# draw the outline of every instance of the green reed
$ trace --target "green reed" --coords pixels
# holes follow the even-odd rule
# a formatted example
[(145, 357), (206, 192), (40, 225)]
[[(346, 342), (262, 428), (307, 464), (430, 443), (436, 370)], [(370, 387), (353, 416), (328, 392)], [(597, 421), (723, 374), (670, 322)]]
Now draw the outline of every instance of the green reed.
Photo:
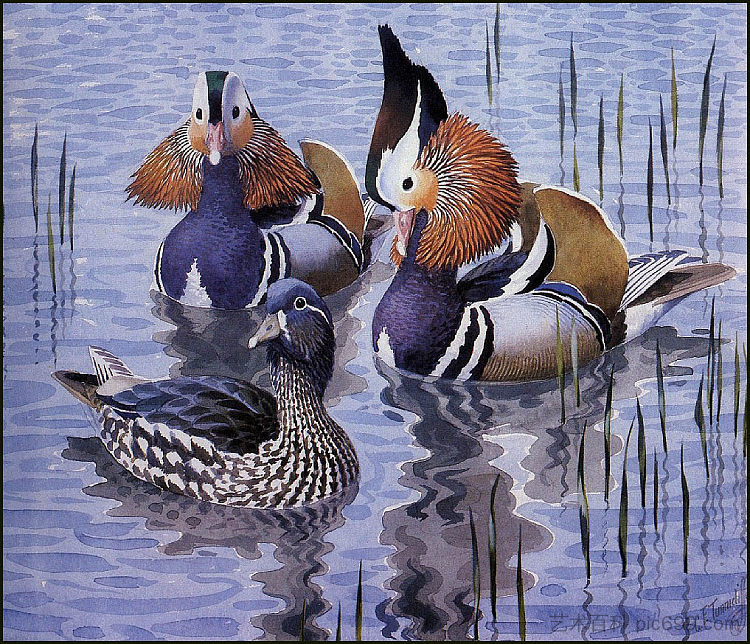
[(64, 234), (65, 206), (66, 182), (66, 160), (67, 134), (65, 134), (60, 161), (59, 172), (58, 195), (59, 230), (60, 240), (60, 244), (63, 244)]
[(561, 423), (565, 423), (565, 380), (564, 357), (564, 352), (561, 337), (559, 317), (559, 311), (556, 306), (556, 334), (557, 356), (557, 373), (558, 387), (560, 392), (561, 406)]
[(660, 144), (665, 180), (666, 189), (668, 200), (668, 204), (671, 204), (671, 199), (670, 182), (668, 166), (668, 149), (666, 129), (662, 98), (660, 94)]
[(493, 80), (491, 68), (490, 40), (487, 22), (485, 20), (486, 40), (486, 46), (485, 69), (488, 100), (488, 104), (493, 104)]
[(637, 445), (639, 468), (639, 476), (641, 499), (641, 507), (645, 509), (646, 493), (646, 454), (645, 431), (645, 426), (640, 400), (636, 397), (637, 407), (636, 405), (637, 412), (638, 428), (637, 441)]
[(707, 388), (707, 392), (709, 411), (709, 418), (713, 418), (713, 398), (714, 390), (715, 358), (715, 296), (713, 296), (712, 301), (710, 322), (708, 344), (707, 367), (708, 377)]
[(500, 481), (500, 475), (497, 475), (491, 491), (488, 536), (489, 571), (490, 577), (490, 593), (493, 621), (497, 621), (497, 528), (495, 508), (495, 503), (496, 495)]
[(686, 575), (688, 572), (688, 549), (689, 527), (689, 506), (690, 500), (689, 495), (689, 491), (684, 469), (684, 445), (681, 445), (681, 450), (680, 454), (682, 497), (683, 532), (683, 570)]
[(708, 120), (710, 89), (710, 75), (713, 57), (715, 52), (716, 36), (715, 36), (705, 72), (703, 83), (703, 88), (701, 101), (701, 105), (699, 129), (699, 182), (702, 187), (703, 184), (703, 153), (706, 133)]
[(572, 33), (571, 32), (570, 49), (570, 81), (571, 111), (571, 115), (574, 127), (574, 136), (577, 136), (577, 76), (575, 64), (575, 58)]
[(362, 575), (362, 562), (360, 559), (359, 568), (355, 612), (355, 641), (362, 641), (362, 630), (363, 608), (363, 598)]
[(599, 181), (600, 200), (603, 200), (603, 168), (604, 158), (605, 134), (603, 104), (603, 95), (600, 96), (599, 113), (598, 142), (598, 159)]
[(497, 81), (499, 84), (500, 78), (501, 59), (500, 36), (500, 4), (496, 2), (496, 9), (494, 25), (494, 45), (496, 68), (496, 73)]
[(662, 437), (664, 454), (668, 453), (666, 427), (666, 400), (664, 379), (663, 370), (662, 357), (658, 340), (656, 341), (656, 368), (657, 384), (658, 404)]
[(580, 191), (580, 177), (578, 161), (577, 156), (577, 146), (574, 138), (574, 143), (573, 162), (574, 160), (573, 169), (573, 186), (575, 191)]
[(576, 401), (576, 406), (580, 407), (581, 403), (579, 373), (578, 372), (578, 342), (577, 331), (575, 321), (573, 317), (571, 331), (571, 364), (574, 390)]
[(521, 641), (526, 641), (526, 624), (525, 607), (524, 588), (522, 572), (522, 528), (519, 524), (518, 556), (517, 559), (516, 583), (518, 610), (519, 634)]
[(341, 617), (342, 619), (341, 610), (341, 604), (339, 600), (338, 605), (337, 626), (335, 636), (335, 641), (342, 641), (342, 624)]
[(739, 351), (738, 332), (736, 332), (734, 362), (735, 369), (734, 384), (734, 437), (737, 438), (738, 420), (740, 401), (740, 364)]
[(70, 250), (73, 251), (74, 227), (74, 211), (75, 191), (76, 169), (78, 164), (74, 164), (69, 186), (68, 197), (69, 195), (68, 204), (68, 218), (69, 236)]
[(717, 127), (717, 143), (716, 147), (717, 159), (717, 163), (718, 185), (720, 198), (724, 198), (723, 179), (723, 150), (724, 148), (723, 141), (725, 118), (725, 97), (727, 82), (727, 76), (725, 73), (720, 103)]
[(653, 159), (653, 146), (652, 125), (649, 117), (649, 146), (647, 170), (647, 215), (649, 224), (650, 240), (653, 243), (653, 188), (654, 182)]
[(481, 585), (477, 535), (471, 508), (469, 508), (469, 519), (471, 536), (472, 552), (472, 584), (474, 600), (473, 622), (474, 638), (475, 642), (479, 640), (479, 619), (480, 607)]
[(38, 178), (38, 123), (35, 126), (34, 138), (31, 151), (31, 187), (32, 205), (35, 223), (35, 232), (38, 232), (39, 222)]
[(704, 460), (706, 474), (707, 480), (710, 476), (709, 469), (706, 433), (706, 426), (703, 408), (703, 387), (705, 374), (702, 374), (697, 397), (694, 413), (694, 419), (697, 425), (698, 426)]
[(565, 119), (565, 102), (562, 78), (562, 63), (561, 63), (559, 75), (558, 92), (559, 120), (560, 148), (561, 161), (564, 154), (564, 141)]
[(622, 149), (624, 117), (624, 75), (621, 73), (621, 79), (618, 98), (617, 115), (617, 136), (619, 157), (620, 173), (621, 177), (623, 174), (623, 154)]
[(747, 377), (748, 371), (748, 361), (745, 343), (743, 341), (743, 350), (745, 362), (746, 388), (745, 386), (745, 401), (743, 419), (743, 458), (746, 457), (747, 449), (747, 428), (748, 406), (748, 391), (750, 382)]
[(306, 615), (306, 599), (303, 598), (303, 602), (302, 607), (300, 620), (299, 641), (305, 641), (304, 635)]
[(604, 466), (605, 470), (604, 495), (605, 502), (609, 502), (610, 481), (611, 469), (611, 429), (612, 407), (614, 375), (614, 367), (612, 367), (609, 382), (606, 398), (604, 421), (604, 429), (603, 433), (604, 441)]
[(627, 546), (628, 524), (628, 487), (627, 464), (627, 455), (630, 439), (636, 418), (634, 418), (629, 428), (623, 453), (623, 464), (619, 515), (618, 544), (622, 567), (621, 577), (627, 577)]
[(671, 47), (671, 108), (673, 132), (673, 149), (676, 149), (678, 124), (678, 95), (676, 73), (675, 68), (674, 49)]
[(656, 456), (656, 451), (654, 448), (653, 457), (653, 523), (655, 532), (658, 533), (658, 513), (659, 491), (659, 487), (658, 468)]
[(49, 262), (49, 269), (52, 283), (53, 293), (56, 294), (56, 270), (55, 259), (54, 238), (52, 226), (51, 211), (51, 195), (48, 194), (47, 225), (48, 254)]
[(585, 561), (587, 580), (591, 580), (590, 543), (590, 520), (589, 507), (585, 483), (584, 465), (585, 439), (587, 424), (585, 421), (579, 449), (577, 474), (578, 472), (578, 482), (581, 495), (581, 502), (579, 506), (579, 519), (580, 525), (582, 550)]
[(722, 346), (722, 322), (720, 319), (719, 323), (717, 347), (716, 352), (717, 359), (716, 360), (717, 369), (716, 382), (716, 423), (719, 424), (720, 420), (721, 409), (723, 390), (723, 358), (721, 344)]

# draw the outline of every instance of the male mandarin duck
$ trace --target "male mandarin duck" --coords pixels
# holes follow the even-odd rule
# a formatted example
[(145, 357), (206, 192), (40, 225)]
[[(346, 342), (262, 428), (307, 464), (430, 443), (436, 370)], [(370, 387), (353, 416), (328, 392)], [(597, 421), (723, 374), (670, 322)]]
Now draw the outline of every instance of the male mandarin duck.
[[(697, 264), (683, 251), (662, 252), (629, 259), (623, 243), (612, 230), (603, 212), (584, 196), (564, 189), (517, 182), (517, 163), (502, 143), (458, 112), (449, 116), (441, 89), (427, 69), (410, 61), (388, 25), (378, 27), (383, 54), (384, 92), (371, 143), (366, 171), (366, 187), (371, 198), (392, 210), (396, 230), (391, 255), (398, 270), (375, 311), (371, 336), (375, 351), (387, 364), (426, 376), (500, 381), (543, 379), (557, 374), (557, 335), (566, 348), (566, 368), (571, 368), (570, 343), (576, 345), (581, 366), (617, 343), (634, 337), (681, 297), (731, 278), (735, 269), (719, 264)], [(509, 238), (507, 250), (458, 277), (459, 269), (498, 249)]]
[(101, 429), (100, 436), (110, 454), (137, 478), (182, 495), (219, 504), (260, 508), (276, 508), (306, 505), (337, 494), (358, 479), (359, 466), (355, 450), (345, 431), (327, 414), (322, 397), (333, 372), (335, 347), (331, 315), (325, 303), (309, 285), (290, 277), (270, 285), (267, 296), (267, 317), (249, 342), (249, 348), (265, 342), (275, 396), (246, 382), (219, 376), (181, 377), (152, 381), (135, 376), (120, 360), (101, 348), (89, 347), (95, 375), (60, 370), (52, 375), (71, 393), (88, 406)]
[(148, 155), (126, 190), (137, 205), (190, 210), (171, 231), (158, 249), (154, 274), (157, 290), (187, 305), (237, 310), (261, 303), (269, 284), (289, 276), (308, 282), (323, 295), (339, 290), (357, 279), (363, 264), (362, 247), (365, 215), (356, 179), (350, 165), (326, 144), (309, 140), (300, 141), (305, 164), (295, 155), (275, 129), (259, 117), (239, 76), (222, 70), (200, 73), (195, 87), (191, 117)]

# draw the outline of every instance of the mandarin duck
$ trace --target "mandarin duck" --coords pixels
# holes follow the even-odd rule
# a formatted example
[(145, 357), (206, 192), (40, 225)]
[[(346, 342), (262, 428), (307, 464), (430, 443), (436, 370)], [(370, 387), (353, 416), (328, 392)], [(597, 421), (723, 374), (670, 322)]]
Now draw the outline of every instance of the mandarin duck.
[(89, 348), (95, 374), (57, 371), (52, 376), (91, 410), (106, 448), (113, 458), (138, 478), (175, 493), (218, 504), (260, 508), (300, 507), (337, 494), (358, 479), (359, 466), (355, 449), (344, 430), (327, 414), (322, 398), (333, 371), (335, 347), (331, 315), (325, 303), (309, 285), (290, 277), (270, 285), (267, 296), (267, 317), (249, 341), (249, 348), (265, 342), (275, 396), (246, 382), (217, 375), (148, 380), (134, 375), (120, 360), (102, 348)]
[(322, 295), (336, 291), (357, 279), (363, 264), (362, 244), (366, 218), (355, 175), (348, 163), (331, 147), (309, 139), (300, 142), (305, 164), (297, 157), (274, 128), (259, 117), (239, 76), (225, 71), (201, 72), (195, 85), (191, 117), (149, 153), (126, 190), (137, 205), (190, 211), (169, 233), (157, 252), (154, 273), (156, 290), (187, 305), (226, 309), (241, 309), (261, 303), (271, 282), (291, 276), (310, 283)]
[[(503, 143), (459, 113), (449, 114), (440, 87), (427, 69), (412, 62), (388, 25), (379, 27), (384, 73), (384, 92), (369, 151), (365, 181), (369, 196), (392, 211), (396, 231), (390, 255), (398, 269), (375, 311), (372, 328), (373, 349), (387, 364), (425, 376), (499, 381), (544, 379), (556, 375), (558, 334), (564, 347), (577, 346), (579, 366), (597, 357), (612, 346), (636, 336), (683, 296), (728, 280), (736, 271), (722, 264), (699, 264), (683, 251), (660, 252), (629, 259), (625, 248), (600, 208), (584, 196), (565, 189), (518, 182), (516, 162)], [(459, 272), (486, 254), (499, 251), (507, 240), (506, 251), (478, 264), (459, 278)], [(570, 351), (566, 349), (565, 368), (572, 367)]]

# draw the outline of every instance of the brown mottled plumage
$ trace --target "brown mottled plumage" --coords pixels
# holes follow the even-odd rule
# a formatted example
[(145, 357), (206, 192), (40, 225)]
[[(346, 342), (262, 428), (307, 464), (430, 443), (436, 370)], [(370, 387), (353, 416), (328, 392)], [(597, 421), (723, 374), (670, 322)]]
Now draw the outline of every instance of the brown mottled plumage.
[[(253, 114), (253, 134), (243, 148), (234, 152), (240, 163), (240, 177), (245, 194), (244, 205), (250, 210), (293, 204), (319, 191), (313, 175), (287, 145), (277, 131), (264, 121)], [(132, 176), (133, 180), (126, 190), (129, 198), (134, 198), (137, 205), (160, 208), (193, 209), (197, 207), (202, 189), (202, 161), (205, 155), (192, 147), (188, 133), (190, 120), (163, 140), (146, 158), (144, 162)]]
[[(416, 262), (426, 268), (455, 268), (472, 261), (495, 248), (508, 236), (511, 225), (517, 219), (517, 210), (521, 202), (520, 187), (517, 181), (517, 163), (502, 143), (457, 112), (441, 123), (426, 145), (414, 166), (417, 177), (417, 189), (423, 193), (415, 196), (420, 202), (414, 204), (417, 209), (425, 207), (431, 216), (420, 240)], [(396, 265), (400, 265), (402, 257), (397, 251), (395, 238), (391, 256)]]

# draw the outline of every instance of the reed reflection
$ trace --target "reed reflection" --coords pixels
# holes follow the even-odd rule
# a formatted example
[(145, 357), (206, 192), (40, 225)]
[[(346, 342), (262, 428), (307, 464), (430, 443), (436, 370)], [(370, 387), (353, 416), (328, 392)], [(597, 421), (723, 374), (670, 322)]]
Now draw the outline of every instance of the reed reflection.
[[(478, 537), (483, 598), (489, 597), (487, 549), (491, 487), (500, 475), (495, 505), (497, 536), (497, 597), (516, 594), (515, 559), (519, 526), (523, 529), (523, 553), (547, 549), (554, 543), (552, 530), (528, 519), (516, 498), (557, 506), (577, 490), (577, 456), (584, 424), (588, 425), (584, 467), (589, 494), (603, 492), (604, 450), (602, 427), (610, 370), (614, 367), (616, 399), (635, 397), (636, 383), (654, 377), (655, 344), (657, 339), (667, 366), (677, 360), (706, 355), (703, 339), (680, 337), (672, 327), (657, 327), (630, 343), (607, 353), (603, 359), (581, 370), (582, 405), (576, 408), (573, 396), (568, 397), (567, 421), (560, 425), (558, 389), (555, 380), (526, 383), (471, 383), (421, 379), (393, 369), (376, 359), (377, 370), (388, 382), (380, 397), (387, 405), (416, 414), (419, 418), (409, 429), (418, 445), (428, 451), (428, 456), (402, 465), (401, 485), (418, 493), (418, 499), (385, 512), (380, 542), (397, 548), (387, 561), (395, 573), (388, 586), (396, 594), (380, 611), (410, 620), (402, 636), (421, 639), (466, 639), (472, 627), (472, 554), (468, 509), (472, 509)], [(623, 450), (623, 439), (613, 431), (610, 448), (613, 455)], [(545, 571), (524, 574), (524, 587), (528, 590)], [(686, 368), (670, 367), (670, 376)]]

